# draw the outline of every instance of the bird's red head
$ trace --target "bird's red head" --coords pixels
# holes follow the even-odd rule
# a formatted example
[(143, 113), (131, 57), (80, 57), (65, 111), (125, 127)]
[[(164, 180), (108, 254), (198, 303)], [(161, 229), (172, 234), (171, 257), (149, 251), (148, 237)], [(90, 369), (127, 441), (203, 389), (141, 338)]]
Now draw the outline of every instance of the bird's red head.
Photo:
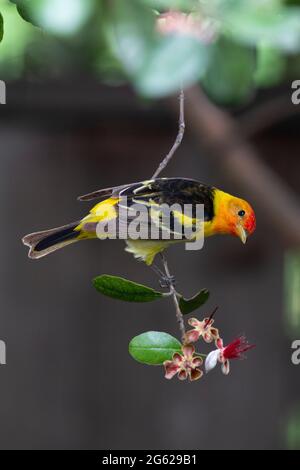
[(244, 227), (248, 234), (250, 235), (255, 231), (256, 227), (256, 219), (254, 211), (250, 205), (248, 203), (249, 208), (249, 212), (248, 213), (245, 217), (244, 223)]
[(249, 236), (254, 232), (256, 227), (256, 220), (254, 211), (248, 202), (244, 200), (221, 191), (217, 189), (217, 194), (216, 215), (213, 227), (215, 233), (227, 233), (239, 237), (244, 244)]
[(252, 234), (255, 230), (256, 226), (256, 219), (255, 214), (253, 209), (248, 202), (240, 198), (232, 197), (232, 198), (228, 205), (230, 222), (232, 233), (240, 238), (243, 243), (245, 243), (248, 236)]

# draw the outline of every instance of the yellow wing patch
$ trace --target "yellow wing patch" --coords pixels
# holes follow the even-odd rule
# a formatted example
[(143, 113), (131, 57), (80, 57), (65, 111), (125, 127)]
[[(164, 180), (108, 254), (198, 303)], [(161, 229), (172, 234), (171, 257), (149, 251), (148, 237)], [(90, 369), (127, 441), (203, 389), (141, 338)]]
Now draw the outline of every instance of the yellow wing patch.
[(93, 207), (88, 215), (82, 219), (80, 223), (74, 230), (78, 231), (82, 231), (82, 234), (80, 234), (80, 238), (96, 238), (96, 232), (84, 232), (84, 224), (90, 224), (97, 223), (104, 220), (107, 221), (115, 219), (117, 216), (117, 211), (115, 207), (118, 204), (119, 200), (118, 198), (111, 198), (97, 204)]

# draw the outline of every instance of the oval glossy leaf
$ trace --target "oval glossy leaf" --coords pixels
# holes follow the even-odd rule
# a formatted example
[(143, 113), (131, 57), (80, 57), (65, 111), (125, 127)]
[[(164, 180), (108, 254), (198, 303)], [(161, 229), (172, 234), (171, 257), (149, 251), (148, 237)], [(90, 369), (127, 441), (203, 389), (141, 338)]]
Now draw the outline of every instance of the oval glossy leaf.
[(181, 352), (181, 343), (176, 338), (165, 332), (160, 332), (150, 331), (134, 337), (129, 344), (129, 353), (138, 362), (149, 365), (162, 365), (164, 361), (171, 360), (175, 352)]
[(148, 302), (156, 300), (163, 297), (163, 293), (156, 291), (153, 289), (143, 285), (119, 277), (108, 275), (97, 276), (93, 281), (93, 284), (96, 289), (103, 294), (110, 297), (121, 300), (125, 301), (134, 302)]
[(179, 302), (180, 309), (183, 315), (184, 314), (185, 315), (191, 313), (206, 303), (209, 297), (209, 291), (205, 289), (203, 289), (197, 294), (193, 297), (189, 299), (185, 299), (184, 297), (180, 297)]

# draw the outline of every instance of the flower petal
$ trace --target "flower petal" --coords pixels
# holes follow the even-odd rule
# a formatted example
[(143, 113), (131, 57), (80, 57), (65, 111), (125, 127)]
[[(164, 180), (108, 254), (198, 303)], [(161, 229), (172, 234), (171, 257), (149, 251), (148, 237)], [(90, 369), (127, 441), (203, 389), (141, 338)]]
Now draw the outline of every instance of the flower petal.
[(199, 369), (198, 368), (190, 370), (190, 379), (191, 381), (195, 381), (199, 379), (203, 376), (203, 372)]
[(191, 360), (194, 354), (195, 350), (194, 346), (190, 344), (187, 344), (183, 346), (182, 349), (184, 356), (185, 359), (187, 360)]
[(180, 380), (186, 380), (188, 376), (187, 370), (185, 369), (181, 369), (178, 374), (179, 381)]
[(224, 360), (226, 361), (222, 364), (222, 371), (224, 375), (228, 375), (230, 371), (230, 364), (228, 360)]
[(216, 346), (220, 349), (223, 349), (224, 345), (223, 340), (220, 338), (218, 338), (215, 342)]
[(219, 330), (215, 328), (211, 328), (210, 331), (211, 334), (213, 338), (213, 340), (217, 340), (219, 337)]
[(205, 368), (207, 374), (210, 370), (211, 370), (216, 367), (217, 364), (220, 351), (217, 349), (208, 354), (208, 355), (205, 361)]
[(178, 354), (177, 352), (173, 354), (172, 362), (177, 365), (179, 366), (183, 361), (184, 360), (183, 356), (179, 353)]
[(206, 343), (211, 343), (213, 340), (213, 338), (209, 331), (208, 331), (203, 334), (203, 338)]
[(203, 363), (203, 359), (201, 357), (197, 356), (198, 357), (194, 357), (191, 362), (191, 366), (195, 368), (198, 367), (200, 367)]
[(199, 326), (199, 323), (201, 327), (202, 325), (202, 321), (201, 323), (198, 319), (194, 318), (190, 318), (188, 321), (188, 324), (194, 327), (195, 328)]
[(185, 336), (186, 340), (188, 343), (197, 342), (200, 336), (200, 332), (196, 330), (189, 330), (186, 334)]
[(165, 378), (167, 379), (171, 379), (175, 376), (179, 369), (179, 366), (173, 363), (175, 362), (171, 361), (166, 361), (164, 362), (165, 372)]

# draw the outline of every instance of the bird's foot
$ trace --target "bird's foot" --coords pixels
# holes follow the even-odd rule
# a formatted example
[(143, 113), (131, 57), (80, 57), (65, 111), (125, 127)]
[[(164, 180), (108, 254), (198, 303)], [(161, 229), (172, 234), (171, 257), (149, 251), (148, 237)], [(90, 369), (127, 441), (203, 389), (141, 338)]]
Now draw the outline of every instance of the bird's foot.
[(162, 276), (159, 282), (160, 282), (160, 286), (163, 288), (166, 288), (175, 287), (176, 283), (176, 281), (175, 276), (169, 276), (163, 275), (165, 276)]
[(158, 275), (159, 279), (159, 283), (162, 288), (166, 288), (171, 289), (171, 287), (175, 287), (176, 283), (175, 276), (171, 275), (168, 275), (162, 271), (159, 267), (154, 264), (152, 266), (151, 264), (151, 269)]

